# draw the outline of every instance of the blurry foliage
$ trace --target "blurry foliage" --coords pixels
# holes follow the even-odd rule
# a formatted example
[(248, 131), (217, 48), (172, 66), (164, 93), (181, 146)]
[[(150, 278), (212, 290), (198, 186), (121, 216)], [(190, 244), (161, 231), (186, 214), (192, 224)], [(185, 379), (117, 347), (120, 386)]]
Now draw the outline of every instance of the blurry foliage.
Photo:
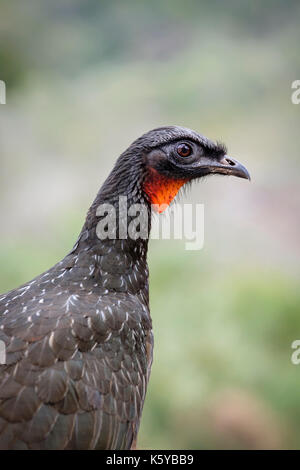
[[(184, 2), (180, 0), (165, 1), (153, 0), (150, 7), (148, 0), (133, 0), (126, 2), (119, 0), (112, 2), (108, 0), (91, 0), (87, 2), (80, 0), (43, 1), (37, 0), (30, 0), (25, 3), (12, 0), (1, 0), (0, 28), (1, 40), (0, 66), (2, 73), (12, 86), (33, 71), (63, 75), (78, 74), (84, 67), (88, 67), (99, 61), (126, 62), (133, 59), (146, 60), (160, 59), (165, 60), (177, 54), (186, 46), (188, 40), (197, 35), (200, 41), (205, 39), (207, 32), (229, 32), (238, 37), (239, 33), (249, 37), (257, 35), (258, 39), (285, 27), (300, 11), (298, 0), (273, 0), (245, 2), (230, 0), (223, 2), (219, 0), (188, 0)], [(199, 19), (206, 19), (199, 26)]]
[[(240, 265), (237, 272), (225, 272), (215, 273), (209, 259), (201, 253), (198, 266), (196, 259), (183, 250), (179, 254), (174, 247), (160, 249), (152, 246), (150, 260), (151, 300), (155, 337), (155, 360), (141, 430), (141, 445), (149, 443), (159, 448), (176, 446), (182, 448), (214, 447), (263, 448), (275, 440), (274, 446), (299, 446), (300, 422), (299, 376), (296, 367), (290, 363), (291, 343), (300, 330), (300, 294), (296, 280), (286, 278), (279, 273), (261, 271), (254, 273), (244, 271)], [(240, 419), (236, 419), (235, 425), (237, 434), (232, 442), (230, 423), (226, 423), (219, 436), (214, 427), (218, 421), (217, 409), (225, 413), (227, 402), (222, 399), (222, 390), (234, 389), (235, 401), (241, 396)], [(253, 441), (251, 436), (243, 431), (247, 426), (247, 401), (260, 405), (262, 399), (261, 412), (252, 416), (253, 434), (260, 437)], [(269, 408), (273, 410), (272, 423), (261, 436), (261, 420), (268, 420)], [(212, 397), (217, 400), (210, 412), (212, 416), (207, 416)], [(252, 398), (243, 401), (246, 389)], [(170, 436), (170, 426), (173, 421), (172, 436)]]
[(300, 369), (290, 363), (291, 342), (300, 335), (299, 250), (299, 126), (299, 108), (290, 103), (290, 83), (300, 76), (298, 1), (268, 0), (263, 2), (172, 0), (89, 1), (69, 0), (15, 2), (2, 0), (0, 22), (0, 79), (7, 81), (8, 104), (0, 109), (0, 197), (2, 241), (0, 247), (0, 292), (11, 289), (44, 271), (66, 254), (76, 240), (86, 208), (119, 152), (136, 136), (151, 127), (172, 123), (187, 125), (210, 135), (224, 138), (244, 162), (245, 155), (254, 175), (252, 186), (217, 178), (193, 191), (188, 200), (206, 203), (206, 243), (202, 252), (186, 252), (181, 242), (151, 241), (149, 258), (151, 307), (155, 337), (154, 364), (142, 419), (139, 446), (151, 448), (227, 448), (300, 447)]

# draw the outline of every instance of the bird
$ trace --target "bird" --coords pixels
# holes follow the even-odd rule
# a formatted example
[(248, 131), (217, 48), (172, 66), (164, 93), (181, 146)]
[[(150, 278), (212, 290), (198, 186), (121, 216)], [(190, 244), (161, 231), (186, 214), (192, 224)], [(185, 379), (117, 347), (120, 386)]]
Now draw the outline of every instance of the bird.
[[(225, 145), (211, 140), (196, 132), (180, 126), (165, 126), (147, 132), (132, 143), (119, 157), (87, 213), (84, 225), (74, 246), (66, 256), (51, 268), (20, 287), (0, 295), (0, 340), (5, 346), (5, 364), (0, 364), (0, 448), (32, 450), (95, 449), (119, 450), (135, 448), (153, 357), (153, 333), (150, 313), (147, 253), (152, 214), (168, 207), (183, 186), (212, 174), (232, 175), (250, 180), (248, 170), (236, 160), (228, 156)], [(145, 219), (139, 219), (137, 231), (146, 228), (144, 236), (130, 236), (128, 227), (135, 220), (129, 211), (122, 211), (119, 203), (121, 198), (126, 198), (128, 208), (137, 205), (144, 208)], [(115, 227), (103, 236), (101, 222), (111, 223), (104, 209), (112, 208), (116, 219)]]

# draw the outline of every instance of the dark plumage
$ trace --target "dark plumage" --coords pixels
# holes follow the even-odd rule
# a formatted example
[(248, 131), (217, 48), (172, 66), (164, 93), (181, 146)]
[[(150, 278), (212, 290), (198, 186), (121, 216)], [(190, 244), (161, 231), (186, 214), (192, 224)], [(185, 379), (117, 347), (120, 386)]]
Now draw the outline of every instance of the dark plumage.
[(121, 226), (117, 223), (117, 239), (99, 239), (96, 229), (100, 219), (96, 209), (103, 203), (111, 203), (119, 214), (118, 196), (127, 196), (128, 204), (141, 203), (146, 206), (147, 217), (145, 221), (149, 232), (151, 220), (151, 202), (169, 204), (182, 184), (210, 173), (232, 174), (248, 179), (247, 170), (234, 160), (226, 157), (224, 146), (214, 143), (190, 130), (179, 127), (166, 127), (151, 131), (136, 140), (118, 159), (111, 173), (103, 185), (90, 209), (77, 242), (71, 252), (52, 268), (21, 287), (0, 296), (0, 339), (6, 343), (6, 364), (0, 366), (0, 449), (130, 449), (137, 436), (152, 360), (153, 339), (148, 294), (147, 239), (118, 238)]

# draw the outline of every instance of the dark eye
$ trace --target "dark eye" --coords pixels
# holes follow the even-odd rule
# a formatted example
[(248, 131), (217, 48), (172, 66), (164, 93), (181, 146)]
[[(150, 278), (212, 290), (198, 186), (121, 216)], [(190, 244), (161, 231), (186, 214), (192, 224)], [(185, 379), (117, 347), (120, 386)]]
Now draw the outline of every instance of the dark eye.
[(182, 157), (187, 157), (191, 155), (192, 151), (192, 150), (191, 146), (185, 143), (182, 143), (177, 146), (177, 153)]

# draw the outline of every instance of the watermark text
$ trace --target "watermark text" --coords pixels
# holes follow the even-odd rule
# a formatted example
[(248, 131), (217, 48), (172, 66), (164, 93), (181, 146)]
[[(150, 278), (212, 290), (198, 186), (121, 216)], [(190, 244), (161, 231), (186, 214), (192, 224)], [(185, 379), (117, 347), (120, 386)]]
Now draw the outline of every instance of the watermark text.
[(4, 341), (0, 340), (0, 365), (6, 364), (6, 347)]
[[(175, 205), (162, 216), (155, 217), (152, 222), (152, 229), (150, 235), (150, 224), (151, 216), (149, 208), (146, 204), (137, 203), (128, 205), (127, 196), (120, 196), (118, 203), (114, 205), (107, 203), (100, 204), (96, 210), (96, 214), (100, 219), (97, 225), (96, 230), (97, 237), (102, 240), (109, 239), (127, 239), (136, 240), (141, 239), (145, 240), (149, 238), (167, 240), (171, 239), (178, 240), (185, 240), (185, 250), (202, 250), (204, 243), (204, 204), (179, 204)], [(156, 213), (161, 213), (166, 207), (158, 207), (154, 204), (151, 209)]]
[(6, 104), (6, 85), (4, 81), (2, 80), (0, 80), (0, 104)]
[(291, 96), (291, 100), (293, 104), (300, 104), (300, 80), (296, 80), (292, 82), (291, 88), (295, 90), (292, 94)]

